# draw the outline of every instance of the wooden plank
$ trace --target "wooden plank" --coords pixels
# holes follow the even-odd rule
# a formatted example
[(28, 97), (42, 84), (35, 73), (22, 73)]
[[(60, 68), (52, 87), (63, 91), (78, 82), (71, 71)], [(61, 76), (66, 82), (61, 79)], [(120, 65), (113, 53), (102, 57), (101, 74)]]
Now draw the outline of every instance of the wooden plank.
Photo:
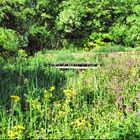
[(75, 70), (79, 70), (92, 69), (96, 69), (98, 67), (81, 67), (75, 66), (77, 67), (73, 66), (56, 66), (58, 67), (54, 67), (61, 70), (68, 70), (72, 69)]
[(77, 66), (82, 67), (95, 66), (100, 65), (98, 63), (88, 62), (75, 62), (77, 63), (73, 62), (61, 62), (57, 63), (49, 63), (50, 66)]

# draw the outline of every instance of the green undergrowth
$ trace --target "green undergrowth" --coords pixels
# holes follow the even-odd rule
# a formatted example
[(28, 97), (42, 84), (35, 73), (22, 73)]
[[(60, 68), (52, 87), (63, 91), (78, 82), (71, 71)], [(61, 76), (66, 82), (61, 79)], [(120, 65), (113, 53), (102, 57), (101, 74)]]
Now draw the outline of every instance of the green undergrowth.
[(44, 55), (40, 54), (36, 55), (36, 57), (30, 57), (28, 58), (24, 51), (20, 50), (18, 57), (12, 60), (5, 60), (1, 58), (0, 77), (1, 84), (0, 85), (0, 95), (1, 99), (0, 106), (0, 139), (23, 139), (27, 138), (36, 139), (138, 139), (140, 136), (140, 102), (140, 88), (139, 83), (140, 75), (139, 60), (137, 55), (119, 55), (108, 56), (106, 63), (106, 65), (100, 66), (95, 69), (83, 70), (60, 71), (46, 65), (47, 59), (44, 59)]

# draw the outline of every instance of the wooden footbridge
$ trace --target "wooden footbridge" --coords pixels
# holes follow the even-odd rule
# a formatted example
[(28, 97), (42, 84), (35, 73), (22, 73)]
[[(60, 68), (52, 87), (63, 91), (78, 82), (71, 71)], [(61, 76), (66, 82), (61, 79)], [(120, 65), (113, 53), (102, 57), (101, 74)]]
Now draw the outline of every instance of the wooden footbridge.
[(64, 62), (60, 62), (58, 63), (49, 63), (49, 65), (61, 70), (73, 70), (71, 69), (80, 70), (89, 69), (93, 69), (98, 68), (96, 67), (101, 65), (102, 64), (90, 62), (75, 62), (77, 63), (73, 62), (66, 62), (62, 63)]

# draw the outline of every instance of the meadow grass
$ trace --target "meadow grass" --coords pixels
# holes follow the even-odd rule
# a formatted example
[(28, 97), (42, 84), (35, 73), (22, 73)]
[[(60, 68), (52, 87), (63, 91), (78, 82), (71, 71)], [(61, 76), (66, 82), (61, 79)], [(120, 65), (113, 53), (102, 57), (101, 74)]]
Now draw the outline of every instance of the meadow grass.
[(140, 98), (139, 73), (140, 75), (139, 66), (139, 62), (137, 57), (126, 55), (128, 56), (119, 56), (115, 55), (107, 59), (106, 64), (97, 68), (96, 70), (72, 71), (61, 72), (45, 65), (47, 60), (44, 60), (42, 55), (34, 58), (27, 58), (23, 51), (15, 60), (0, 63), (2, 64), (0, 69), (1, 75), (0, 79), (1, 83), (0, 88), (1, 88), (0, 121), (1, 119), (0, 128), (0, 138), (3, 139), (24, 139), (26, 138), (41, 139), (97, 139), (101, 138), (108, 139), (135, 139), (140, 137)]

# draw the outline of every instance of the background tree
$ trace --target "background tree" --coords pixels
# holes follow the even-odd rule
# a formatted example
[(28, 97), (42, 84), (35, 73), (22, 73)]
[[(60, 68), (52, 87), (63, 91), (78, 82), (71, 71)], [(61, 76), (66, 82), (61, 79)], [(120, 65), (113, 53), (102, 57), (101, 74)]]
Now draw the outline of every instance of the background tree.
[(73, 45), (77, 47), (94, 47), (97, 45), (104, 45), (109, 42), (119, 44), (126, 46), (137, 47), (140, 43), (140, 31), (139, 27), (140, 23), (140, 12), (139, 8), (140, 2), (137, 0), (131, 1), (133, 0), (100, 0), (102, 1), (94, 0), (88, 0), (90, 1), (82, 0), (43, 0), (29, 0), (31, 1), (23, 0), (0, 0), (0, 31), (1, 29), (0, 38), (1, 38), (0, 45), (0, 51), (3, 52), (7, 51), (8, 53), (11, 52), (15, 53), (21, 48), (26, 50), (29, 55), (34, 55), (35, 51), (41, 50), (45, 48), (51, 49), (55, 49), (59, 48)]

